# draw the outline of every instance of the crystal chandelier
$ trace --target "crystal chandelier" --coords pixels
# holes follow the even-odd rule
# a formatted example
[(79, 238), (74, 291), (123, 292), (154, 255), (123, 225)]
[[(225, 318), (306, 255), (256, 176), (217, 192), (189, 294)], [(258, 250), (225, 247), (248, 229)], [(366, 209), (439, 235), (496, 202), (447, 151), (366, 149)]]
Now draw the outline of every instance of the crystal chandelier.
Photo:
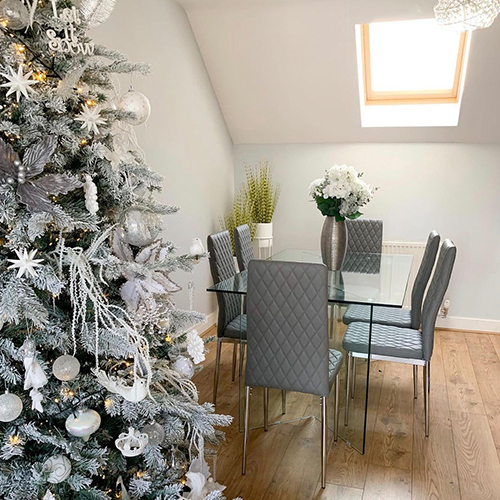
[(452, 27), (461, 31), (473, 30), (490, 27), (500, 11), (500, 0), (439, 0), (434, 10), (438, 24)]

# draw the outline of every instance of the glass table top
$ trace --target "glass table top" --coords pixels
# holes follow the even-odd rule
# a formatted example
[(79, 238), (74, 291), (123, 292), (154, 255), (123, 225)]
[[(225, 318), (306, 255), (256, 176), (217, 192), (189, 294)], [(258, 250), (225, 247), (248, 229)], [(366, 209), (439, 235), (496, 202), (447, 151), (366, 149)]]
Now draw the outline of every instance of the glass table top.
[[(401, 307), (404, 300), (413, 259), (412, 255), (358, 253), (347, 254), (342, 271), (329, 271), (328, 296), (329, 302), (351, 304), (366, 304), (391, 307)], [(207, 289), (206, 291), (239, 294), (247, 294), (247, 270), (228, 279), (220, 282)], [(269, 260), (316, 263), (322, 263), (320, 251), (314, 251), (287, 249), (272, 256)]]

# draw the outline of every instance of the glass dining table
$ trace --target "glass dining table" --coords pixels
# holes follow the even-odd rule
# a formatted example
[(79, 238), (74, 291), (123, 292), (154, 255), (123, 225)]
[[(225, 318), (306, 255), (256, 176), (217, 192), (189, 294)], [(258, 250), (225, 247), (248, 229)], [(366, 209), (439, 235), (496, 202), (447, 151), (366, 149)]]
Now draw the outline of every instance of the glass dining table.
[[(412, 268), (413, 257), (409, 255), (350, 253), (346, 257), (341, 271), (328, 271), (328, 298), (330, 313), (329, 327), (330, 347), (343, 352), (344, 360), (340, 376), (339, 426), (337, 435), (361, 453), (365, 453), (366, 441), (366, 430), (369, 393), (371, 340), (373, 311), (376, 306), (402, 308)], [(287, 393), (285, 397), (280, 391), (270, 389), (269, 414), (269, 425), (292, 422), (311, 417), (320, 420), (320, 407), (319, 398), (297, 393)], [(346, 327), (342, 321), (346, 307), (354, 304), (365, 309), (364, 315), (371, 322), (365, 348), (366, 359), (357, 359), (348, 388), (347, 387), (347, 355), (342, 345)], [(247, 271), (243, 271), (228, 279), (220, 282), (207, 289), (208, 292), (236, 294), (240, 296), (241, 312), (244, 312), (247, 287)], [(274, 255), (268, 260), (315, 263), (322, 263), (320, 251), (312, 251), (288, 249)], [(245, 341), (240, 337), (239, 396), (238, 424), (241, 431), (245, 392)], [(263, 395), (259, 398), (259, 393), (262, 389), (254, 388), (253, 392), (250, 419), (250, 428), (263, 427)], [(333, 431), (334, 417), (334, 390), (329, 397), (328, 427)]]

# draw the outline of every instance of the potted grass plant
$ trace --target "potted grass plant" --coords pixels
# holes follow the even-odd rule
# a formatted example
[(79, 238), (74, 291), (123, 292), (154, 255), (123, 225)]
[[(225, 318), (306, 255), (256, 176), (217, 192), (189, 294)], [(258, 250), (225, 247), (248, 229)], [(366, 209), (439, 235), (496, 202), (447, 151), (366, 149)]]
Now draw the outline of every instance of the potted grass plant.
[(233, 255), (235, 255), (234, 231), (237, 226), (248, 224), (250, 229), (252, 241), (255, 235), (256, 225), (253, 221), (252, 216), (252, 206), (246, 194), (246, 190), (242, 186), (234, 197), (232, 211), (220, 217), (219, 220), (222, 230), (226, 230), (229, 232), (231, 240)]
[(271, 246), (273, 235), (273, 225), (272, 221), (279, 198), (281, 190), (281, 186), (273, 182), (272, 173), (272, 165), (270, 161), (263, 159), (255, 166), (245, 165), (246, 183), (244, 187), (245, 193), (251, 208), (253, 222), (256, 224), (255, 237), (258, 241)]

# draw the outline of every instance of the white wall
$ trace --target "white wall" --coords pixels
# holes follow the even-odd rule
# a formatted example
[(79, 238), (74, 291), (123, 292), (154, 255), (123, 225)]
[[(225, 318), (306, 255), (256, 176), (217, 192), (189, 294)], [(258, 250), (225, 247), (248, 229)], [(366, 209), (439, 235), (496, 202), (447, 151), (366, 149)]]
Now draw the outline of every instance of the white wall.
[[(198, 236), (205, 240), (206, 235), (218, 229), (218, 215), (227, 210), (231, 202), (234, 182), (234, 170), (233, 145), (187, 17), (183, 9), (172, 0), (149, 0), (140, 5), (134, 0), (119, 0), (110, 20), (92, 33), (96, 41), (117, 49), (128, 55), (131, 60), (149, 62), (153, 70), (147, 79), (139, 76), (133, 78), (134, 87), (148, 96), (152, 106), (152, 114), (146, 126), (137, 127), (138, 140), (146, 155), (150, 166), (165, 177), (163, 193), (159, 197), (162, 202), (181, 206), (181, 213), (167, 218), (168, 229), (164, 233), (165, 238), (176, 243), (182, 252), (187, 252), (192, 238)], [(197, 267), (192, 275), (179, 272), (172, 277), (186, 288), (176, 296), (178, 307), (188, 307), (186, 282), (193, 278), (196, 284), (195, 309), (208, 313), (215, 309), (215, 301), (205, 290), (211, 282), (208, 263), (204, 262)], [(128, 78), (124, 82), (123, 92), (127, 92)]]
[(500, 194), (500, 145), (431, 144), (297, 144), (293, 145), (235, 145), (236, 185), (242, 182), (244, 162), (253, 163), (262, 158), (268, 158), (274, 163), (275, 179), (283, 184), (282, 196), (274, 219), (275, 235), (275, 251), (288, 248), (319, 249), (319, 239), (323, 218), (313, 202), (308, 201), (308, 187), (311, 181), (322, 176), (324, 169), (336, 163), (351, 164), (365, 174), (364, 179), (373, 186), (381, 187), (364, 211), (366, 217), (384, 219), (384, 238), (388, 240), (425, 241), (430, 230), (437, 229), (443, 237), (451, 237), (457, 245), (457, 261), (451, 285), (447, 295), (451, 302), (450, 318), (440, 323), (442, 326), (500, 331)]

